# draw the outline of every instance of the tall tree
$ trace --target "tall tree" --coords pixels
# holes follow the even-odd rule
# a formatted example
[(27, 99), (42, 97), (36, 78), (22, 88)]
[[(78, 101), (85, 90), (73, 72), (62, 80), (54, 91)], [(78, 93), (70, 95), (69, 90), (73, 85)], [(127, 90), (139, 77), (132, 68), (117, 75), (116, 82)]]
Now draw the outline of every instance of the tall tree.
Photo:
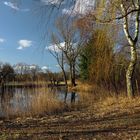
[(71, 83), (72, 86), (76, 86), (76, 80), (75, 82), (76, 76), (76, 69), (77, 59), (80, 53), (81, 49), (82, 40), (81, 39), (77, 28), (73, 21), (68, 21), (70, 20), (66, 17), (61, 17), (57, 20), (56, 25), (56, 26), (58, 33), (54, 34), (53, 35), (53, 41), (56, 46), (57, 44), (58, 49), (62, 51), (65, 57), (67, 63), (69, 67)]
[[(130, 3), (126, 1), (121, 3), (120, 7), (121, 7), (123, 19), (124, 23), (123, 24), (124, 32), (129, 43), (131, 51), (131, 56), (130, 61), (126, 74), (127, 89), (127, 93), (129, 97), (133, 96), (134, 94), (133, 80), (133, 78), (135, 67), (137, 61), (137, 57), (136, 46), (138, 41), (139, 33), (139, 25), (140, 9), (140, 1), (138, 0), (134, 1), (132, 0), (132, 2), (130, 4), (133, 4), (129, 6), (129, 4)], [(129, 16), (128, 12), (129, 14), (131, 7), (134, 11), (134, 9), (138, 9), (139, 10), (135, 12), (135, 13), (134, 15), (132, 11), (132, 13), (134, 18), (135, 18), (134, 23), (135, 21), (135, 27), (133, 35), (130, 34), (131, 30), (131, 28), (129, 28), (129, 24), (130, 20), (129, 21)]]
[(10, 64), (6, 63), (5, 65), (4, 63), (1, 69), (0, 75), (1, 79), (1, 81), (8, 82), (14, 80), (15, 74), (14, 70), (12, 66)]
[[(114, 1), (108, 0), (108, 4), (105, 4), (106, 13), (103, 13), (108, 15), (105, 17), (109, 18), (105, 21), (112, 21), (117, 20), (118, 23), (118, 20), (121, 20), (122, 22), (124, 33), (129, 44), (130, 50), (130, 55), (131, 53), (128, 69), (127, 67), (126, 77), (127, 89), (127, 93), (128, 97), (133, 97), (134, 95), (134, 83), (133, 83), (135, 67), (137, 62), (137, 53), (136, 49), (138, 44), (139, 32), (140, 28), (139, 27), (140, 21), (139, 23), (140, 13), (140, 0), (116, 0)], [(107, 9), (107, 5), (111, 8), (109, 8)]]
[(55, 39), (54, 41), (52, 36), (52, 43), (56, 45), (52, 45), (52, 46), (48, 48), (49, 51), (54, 57), (57, 61), (58, 64), (62, 71), (64, 80), (66, 87), (68, 86), (67, 82), (67, 78), (65, 70), (65, 65), (66, 61), (65, 63), (65, 58), (63, 50), (57, 49), (60, 48), (61, 48), (61, 44), (55, 44)]

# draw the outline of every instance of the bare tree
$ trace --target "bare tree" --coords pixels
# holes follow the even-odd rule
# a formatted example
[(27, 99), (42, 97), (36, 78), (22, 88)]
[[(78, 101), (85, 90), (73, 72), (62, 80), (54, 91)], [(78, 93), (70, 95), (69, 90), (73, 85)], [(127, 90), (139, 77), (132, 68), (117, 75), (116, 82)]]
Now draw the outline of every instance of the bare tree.
[[(64, 52), (61, 50), (59, 49), (58, 51), (58, 48), (61, 48), (60, 44), (56, 44), (56, 45), (51, 46), (51, 48), (48, 48), (49, 51), (54, 57), (57, 61), (58, 64), (62, 71), (64, 80), (66, 86), (66, 88), (68, 84), (67, 83), (67, 78), (65, 70), (65, 61)], [(54, 43), (52, 39), (52, 41), (55, 45), (55, 41)]]
[(39, 73), (40, 69), (38, 65), (33, 65), (29, 66), (30, 68), (30, 73), (33, 81), (37, 80), (38, 82), (37, 75)]
[(71, 83), (71, 86), (76, 86), (76, 80), (75, 82), (76, 76), (76, 65), (77, 59), (81, 50), (81, 47), (82, 41), (80, 37), (80, 35), (76, 26), (73, 21), (68, 21), (70, 20), (66, 17), (61, 17), (57, 20), (56, 25), (56, 27), (58, 32), (54, 34), (53, 34), (52, 38), (53, 42), (58, 48), (61, 52), (63, 56), (63, 59), (66, 59), (66, 61), (69, 67)]

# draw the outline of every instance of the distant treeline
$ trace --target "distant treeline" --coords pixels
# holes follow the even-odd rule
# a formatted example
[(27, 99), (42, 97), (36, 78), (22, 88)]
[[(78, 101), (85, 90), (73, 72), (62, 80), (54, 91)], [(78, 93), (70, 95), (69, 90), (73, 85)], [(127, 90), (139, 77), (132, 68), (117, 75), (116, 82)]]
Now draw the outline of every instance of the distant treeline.
[[(24, 64), (21, 63), (13, 66), (8, 63), (1, 63), (0, 66), (0, 80), (1, 84), (2, 82), (6, 83), (11, 82), (27, 82), (32, 81), (30, 82), (35, 81), (46, 81), (54, 83), (54, 82), (58, 82), (63, 81), (63, 76), (62, 72), (51, 72), (50, 70), (46, 69), (41, 69), (39, 66), (35, 65), (31, 66)], [(67, 73), (66, 73), (67, 75), (69, 74)]]

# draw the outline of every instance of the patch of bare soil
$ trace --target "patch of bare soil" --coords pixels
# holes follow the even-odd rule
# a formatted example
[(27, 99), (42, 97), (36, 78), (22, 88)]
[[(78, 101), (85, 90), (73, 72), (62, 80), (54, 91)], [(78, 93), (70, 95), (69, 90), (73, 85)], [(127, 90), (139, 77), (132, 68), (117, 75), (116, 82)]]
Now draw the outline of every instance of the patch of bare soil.
[(98, 113), (90, 109), (84, 109), (80, 111), (76, 111), (66, 112), (61, 114), (55, 115), (48, 115), (41, 117), (34, 117), (10, 119), (0, 120), (0, 140), (13, 140), (11, 139), (20, 140), (140, 140), (140, 112), (138, 111), (132, 114), (130, 113), (117, 113), (117, 112), (100, 116), (102, 115), (97, 115)]

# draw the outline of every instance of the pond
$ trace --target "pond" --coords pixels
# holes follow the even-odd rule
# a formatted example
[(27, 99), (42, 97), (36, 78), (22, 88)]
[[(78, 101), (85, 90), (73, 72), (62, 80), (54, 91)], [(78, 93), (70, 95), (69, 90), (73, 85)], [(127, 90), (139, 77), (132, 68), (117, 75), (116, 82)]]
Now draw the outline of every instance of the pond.
[(77, 102), (79, 99), (78, 94), (77, 94), (74, 92), (67, 92), (65, 88), (60, 87), (59, 89), (57, 88), (6, 88), (3, 93), (1, 91), (0, 94), (0, 117), (5, 117), (15, 115), (19, 113), (32, 112), (33, 108), (39, 108), (38, 106), (41, 105), (40, 109), (41, 107), (51, 102), (58, 102), (70, 104), (70, 103)]

